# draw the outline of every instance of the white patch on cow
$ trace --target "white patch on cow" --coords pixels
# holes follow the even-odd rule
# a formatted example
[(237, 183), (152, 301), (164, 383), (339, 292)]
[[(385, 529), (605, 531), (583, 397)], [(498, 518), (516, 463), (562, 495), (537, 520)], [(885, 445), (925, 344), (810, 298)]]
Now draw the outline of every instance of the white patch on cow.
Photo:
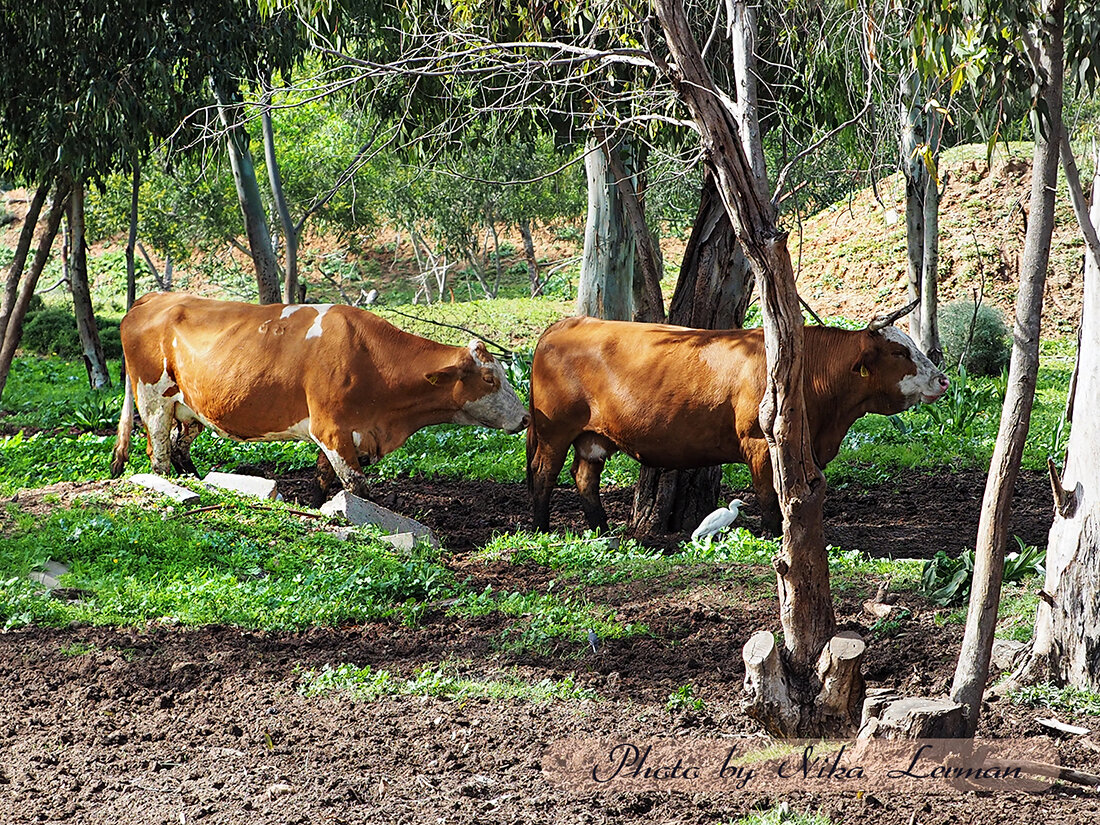
[(179, 392), (166, 398), (164, 394), (174, 383), (168, 374), (166, 360), (163, 374), (156, 382), (148, 383), (138, 380), (136, 384), (135, 401), (147, 431), (147, 436), (152, 447), (152, 468), (154, 472), (163, 475), (168, 475), (171, 469), (170, 452), (170, 436), (174, 419), (174, 413), (177, 403), (182, 400)]
[(172, 344), (172, 348), (174, 349), (178, 348), (178, 337), (173, 337)]
[(481, 360), (477, 352), (478, 346), (482, 343), (477, 339), (471, 339), (468, 345), (468, 350), (477, 365), (481, 367), (487, 367), (492, 366), (492, 363)]
[(916, 374), (904, 376), (898, 384), (898, 389), (906, 400), (908, 407), (923, 401), (927, 403), (934, 401), (942, 395), (946, 386), (942, 381), (944, 375), (929, 359), (906, 333), (894, 326), (887, 326), (880, 331), (888, 341), (900, 344), (906, 347), (917, 369)]
[(519, 400), (507, 379), (502, 366), (495, 360), (481, 365), (492, 368), (500, 383), (500, 388), (476, 400), (467, 402), (452, 420), (456, 423), (478, 425), (501, 429), (511, 433), (520, 432), (526, 425), (527, 411)]
[(346, 461), (334, 450), (330, 448), (323, 443), (316, 437), (312, 437), (312, 439), (322, 451), (330, 463), (333, 469), (342, 483), (347, 484), (348, 480), (358, 475)]
[(313, 323), (306, 333), (305, 338), (308, 339), (320, 337), (322, 334), (322, 320), (325, 314), (332, 308), (333, 304), (314, 304), (298, 305), (286, 305), (281, 312), (280, 319), (286, 319), (296, 312), (303, 309), (311, 309), (316, 311), (316, 316)]
[(352, 439), (354, 444), (357, 449), (361, 447), (362, 438), (361, 434), (357, 431), (352, 431)]
[(285, 430), (277, 432), (272, 432), (247, 440), (254, 441), (309, 441), (313, 440), (310, 430), (310, 425), (311, 419), (308, 417), (292, 425)]
[(603, 446), (595, 443), (588, 443), (580, 445), (574, 447), (582, 459), (592, 461), (605, 461), (612, 453)]
[(306, 339), (318, 337), (322, 336), (322, 320), (325, 314), (332, 308), (333, 304), (320, 304), (314, 306), (317, 310), (317, 315), (312, 325), (305, 335)]

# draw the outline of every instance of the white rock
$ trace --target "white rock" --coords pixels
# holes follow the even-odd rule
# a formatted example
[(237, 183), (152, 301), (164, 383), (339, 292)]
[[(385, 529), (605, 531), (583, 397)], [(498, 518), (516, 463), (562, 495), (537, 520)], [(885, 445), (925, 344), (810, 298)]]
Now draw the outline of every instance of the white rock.
[(389, 543), (399, 550), (410, 551), (414, 548), (416, 539), (415, 535), (411, 532), (403, 532), (381, 537), (383, 541)]
[(321, 507), (321, 512), (327, 515), (341, 515), (354, 524), (373, 524), (393, 533), (411, 533), (414, 537), (425, 539), (434, 547), (439, 544), (428, 527), (414, 520), (401, 515), (362, 498), (342, 491)]
[(275, 500), (278, 495), (277, 485), (275, 481), (261, 477), (219, 472), (211, 472), (202, 481), (212, 486), (263, 499)]
[(198, 494), (186, 488), (177, 485), (160, 476), (152, 474), (136, 474), (125, 479), (134, 484), (159, 493), (176, 501), (181, 504), (188, 505), (197, 503), (200, 499)]

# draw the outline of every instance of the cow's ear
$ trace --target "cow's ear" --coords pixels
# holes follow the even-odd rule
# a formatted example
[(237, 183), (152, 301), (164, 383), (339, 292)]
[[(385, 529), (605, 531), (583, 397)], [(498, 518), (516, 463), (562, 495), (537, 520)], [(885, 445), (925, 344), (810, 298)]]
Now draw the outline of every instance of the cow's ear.
[(461, 366), (452, 365), (440, 370), (429, 372), (425, 374), (425, 378), (431, 384), (436, 385), (441, 382), (448, 383), (457, 379), (461, 371)]

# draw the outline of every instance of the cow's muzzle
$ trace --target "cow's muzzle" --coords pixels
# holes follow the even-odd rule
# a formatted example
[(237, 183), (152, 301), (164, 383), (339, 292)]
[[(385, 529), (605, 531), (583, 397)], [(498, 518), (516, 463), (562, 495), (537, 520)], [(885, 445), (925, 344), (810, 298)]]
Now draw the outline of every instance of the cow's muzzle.
[(946, 375), (941, 374), (938, 379), (938, 391), (929, 395), (922, 395), (922, 400), (926, 403), (932, 403), (939, 399), (947, 390), (950, 386), (950, 382)]

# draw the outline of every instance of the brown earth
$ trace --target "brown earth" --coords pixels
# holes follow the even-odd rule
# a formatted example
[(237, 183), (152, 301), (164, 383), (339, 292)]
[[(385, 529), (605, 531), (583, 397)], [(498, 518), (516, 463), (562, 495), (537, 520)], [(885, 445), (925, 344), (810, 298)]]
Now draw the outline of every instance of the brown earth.
[[(384, 622), (295, 633), (259, 633), (228, 627), (185, 629), (152, 624), (144, 629), (29, 629), (0, 634), (0, 822), (142, 823), (549, 823), (723, 823), (784, 801), (796, 812), (821, 812), (835, 822), (909, 825), (941, 823), (1100, 823), (1097, 796), (1064, 784), (1036, 796), (1018, 791), (903, 794), (815, 778), (795, 793), (777, 793), (765, 785), (739, 790), (662, 791), (659, 783), (591, 793), (553, 784), (541, 773), (548, 747), (569, 737), (624, 736), (640, 742), (723, 738), (744, 744), (759, 734), (737, 705), (743, 673), (739, 648), (754, 630), (778, 626), (773, 599), (750, 596), (745, 583), (769, 571), (732, 565), (685, 584), (677, 574), (654, 581), (575, 589), (578, 593), (613, 608), (618, 621), (647, 623), (653, 635), (605, 642), (597, 656), (581, 645), (562, 642), (541, 653), (504, 653), (497, 642), (509, 618), (457, 619), (435, 609), (415, 628)], [(982, 484), (979, 474), (931, 475), (905, 472), (870, 490), (830, 490), (826, 511), (829, 542), (881, 556), (923, 556), (971, 542)], [(448, 564), (476, 589), (546, 590), (557, 574), (538, 565), (472, 561), (467, 550), (527, 522), (527, 497), (521, 485), (417, 480), (379, 483), (376, 498), (428, 523), (445, 542)], [(468, 677), (516, 675), (528, 682), (569, 679), (598, 693), (600, 699), (535, 705), (517, 700), (464, 700), (403, 696), (367, 702), (340, 695), (309, 699), (297, 692), (307, 671), (348, 662), (410, 677), (421, 665), (448, 660)], [(859, 607), (877, 583), (835, 593), (839, 622), (871, 640), (864, 669), (871, 687), (895, 687), (921, 696), (943, 693), (953, 672), (961, 628), (935, 621), (938, 611), (916, 595), (901, 596), (912, 615), (893, 636), (879, 637)], [(1017, 487), (1013, 528), (1031, 543), (1044, 542), (1050, 496), (1042, 475), (1025, 473)], [(995, 739), (1042, 736), (1037, 711), (1001, 701), (986, 709), (980, 734)], [(1062, 760), (1086, 770), (1100, 772), (1100, 746), (1087, 737), (1056, 742)], [(555, 494), (554, 526), (582, 528), (575, 494), (563, 488)], [(110, 481), (51, 488), (53, 507), (79, 494), (115, 495)], [(705, 706), (699, 711), (667, 710), (669, 696), (689, 682)], [(630, 494), (612, 490), (607, 497), (612, 523), (624, 522)], [(279, 480), (288, 498), (309, 492), (306, 473)], [(17, 504), (32, 511), (48, 497), (27, 490)], [(733, 491), (747, 500), (745, 525), (756, 528), (751, 492)], [(1100, 718), (1069, 719), (1095, 728)]]

